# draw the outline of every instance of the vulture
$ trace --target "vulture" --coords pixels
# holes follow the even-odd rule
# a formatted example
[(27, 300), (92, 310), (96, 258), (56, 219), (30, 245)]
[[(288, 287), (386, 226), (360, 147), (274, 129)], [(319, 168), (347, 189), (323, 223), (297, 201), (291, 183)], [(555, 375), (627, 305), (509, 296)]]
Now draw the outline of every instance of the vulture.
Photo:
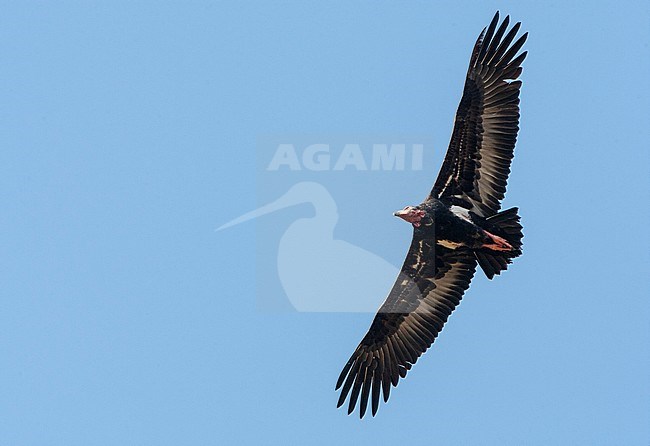
[(342, 406), (349, 397), (348, 414), (352, 413), (359, 402), (359, 416), (363, 418), (370, 403), (372, 415), (376, 415), (381, 397), (387, 403), (391, 391), (432, 344), (468, 288), (478, 264), (489, 280), (501, 273), (521, 253), (523, 234), (517, 207), (501, 211), (501, 202), (504, 197), (519, 126), (519, 111), (522, 65), (527, 52), (519, 53), (527, 38), (527, 33), (516, 39), (521, 24), (517, 23), (509, 29), (509, 16), (500, 23), (498, 11), (491, 22), (480, 34), (473, 48), (462, 95), (456, 115), (450, 143), (438, 176), (430, 193), (421, 204), (405, 208), (393, 213), (413, 226), (413, 236), (409, 251), (396, 281), (377, 313), (368, 331), (340, 373), (336, 386), (340, 393), (337, 407)]

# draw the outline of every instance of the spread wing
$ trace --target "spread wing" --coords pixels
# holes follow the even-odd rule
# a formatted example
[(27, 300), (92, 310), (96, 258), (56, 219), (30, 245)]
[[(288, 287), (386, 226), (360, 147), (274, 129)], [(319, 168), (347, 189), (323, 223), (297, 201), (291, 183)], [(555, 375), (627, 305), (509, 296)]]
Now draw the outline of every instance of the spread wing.
[(471, 252), (461, 249), (451, 250), (435, 245), (433, 241), (414, 238), (400, 274), (389, 295), (375, 317), (369, 330), (345, 366), (338, 379), (336, 389), (342, 388), (338, 404), (339, 408), (350, 394), (348, 414), (352, 413), (360, 395), (360, 417), (364, 417), (370, 397), (373, 417), (378, 409), (380, 395), (383, 391), (384, 402), (388, 400), (391, 386), (397, 386), (399, 378), (404, 378), (408, 370), (431, 345), (454, 309), (458, 305), (474, 274), (476, 262)]
[(499, 16), (497, 12), (488, 28), (481, 33), (473, 49), (462, 98), (459, 105), (449, 147), (442, 168), (430, 194), (440, 199), (447, 198), (452, 202), (463, 206), (482, 216), (490, 216), (498, 211), (505, 192), (519, 126), (519, 97), (521, 81), (517, 79), (522, 71), (521, 64), (526, 57), (527, 51), (517, 56), (527, 37), (527, 32), (512, 44), (521, 24), (517, 23), (506, 33), (509, 22), (509, 16), (497, 27)]

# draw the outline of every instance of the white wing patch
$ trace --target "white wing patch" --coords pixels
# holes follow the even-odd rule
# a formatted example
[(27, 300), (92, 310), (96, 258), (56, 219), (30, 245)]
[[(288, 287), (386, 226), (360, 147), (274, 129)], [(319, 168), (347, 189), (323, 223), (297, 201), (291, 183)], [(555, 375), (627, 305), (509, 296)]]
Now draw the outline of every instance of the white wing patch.
[(463, 219), (472, 223), (469, 213), (469, 210), (460, 206), (454, 205), (452, 205), (450, 209), (453, 214)]

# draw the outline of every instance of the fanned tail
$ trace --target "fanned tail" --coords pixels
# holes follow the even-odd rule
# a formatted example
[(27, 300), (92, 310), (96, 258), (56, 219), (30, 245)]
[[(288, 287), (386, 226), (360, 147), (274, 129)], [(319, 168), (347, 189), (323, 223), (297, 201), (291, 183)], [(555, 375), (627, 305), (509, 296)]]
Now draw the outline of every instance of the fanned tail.
[(518, 213), (518, 208), (515, 207), (498, 213), (486, 219), (486, 229), (494, 234), (506, 239), (514, 249), (507, 252), (496, 252), (489, 249), (480, 249), (475, 251), (475, 255), (481, 267), (488, 279), (492, 279), (495, 275), (499, 275), (501, 271), (506, 270), (508, 264), (512, 263), (513, 259), (521, 255), (522, 239), (523, 238), (522, 227)]

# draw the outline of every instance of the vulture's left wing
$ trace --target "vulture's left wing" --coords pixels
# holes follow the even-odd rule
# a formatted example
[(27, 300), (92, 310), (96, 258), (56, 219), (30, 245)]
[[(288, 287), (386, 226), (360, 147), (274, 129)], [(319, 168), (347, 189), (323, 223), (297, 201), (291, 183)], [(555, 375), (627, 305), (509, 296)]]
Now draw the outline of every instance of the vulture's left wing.
[(512, 44), (521, 24), (517, 23), (506, 33), (509, 22), (509, 16), (497, 27), (499, 16), (498, 11), (489, 27), (481, 33), (473, 50), (462, 97), (457, 112), (450, 144), (441, 170), (430, 195), (440, 199), (446, 198), (484, 217), (492, 215), (499, 211), (501, 201), (504, 197), (519, 126), (519, 97), (521, 81), (517, 80), (522, 71), (521, 65), (527, 53), (517, 54), (526, 40), (527, 32)]

